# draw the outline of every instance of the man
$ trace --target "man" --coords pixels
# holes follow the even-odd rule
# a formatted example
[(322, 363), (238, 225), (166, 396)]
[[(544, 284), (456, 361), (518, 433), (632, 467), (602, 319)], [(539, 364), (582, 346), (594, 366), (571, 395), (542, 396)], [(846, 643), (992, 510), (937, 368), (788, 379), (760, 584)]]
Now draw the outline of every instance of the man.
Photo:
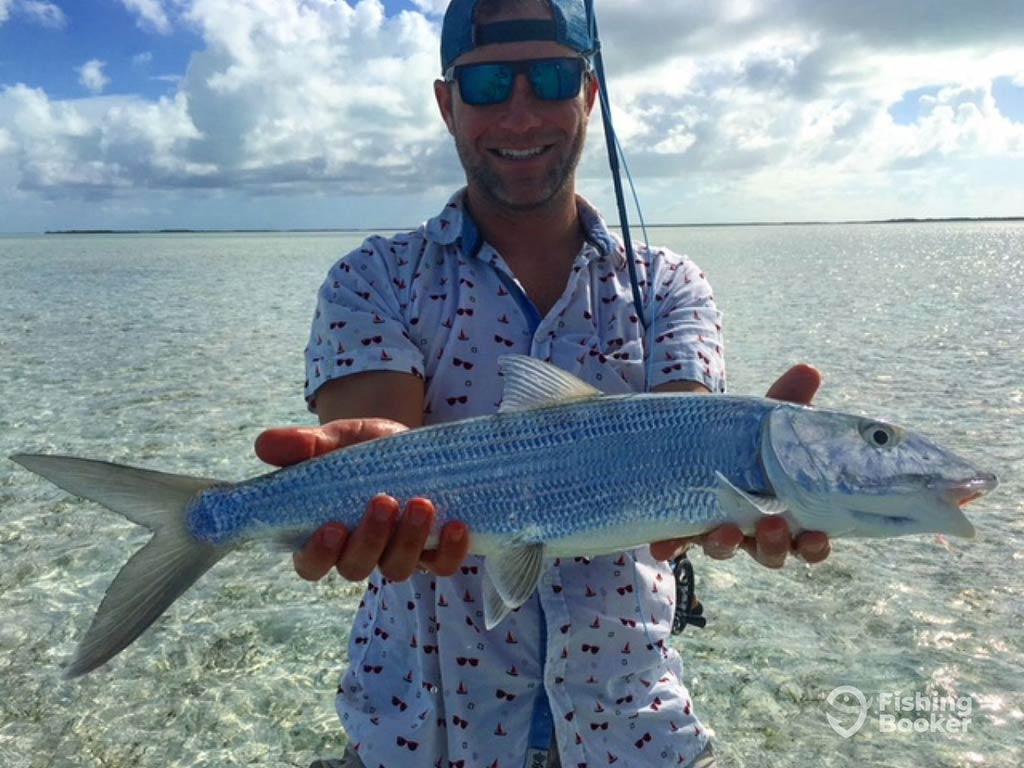
[[(435, 422), (495, 412), (501, 399), (497, 359), (507, 353), (528, 354), (552, 362), (605, 391), (724, 391), (720, 318), (704, 276), (692, 262), (663, 250), (641, 248), (637, 256), (650, 332), (646, 336), (633, 304), (623, 248), (590, 205), (575, 193), (575, 173), (598, 89), (586, 56), (592, 49), (582, 0), (452, 0), (442, 32), (442, 79), (435, 83), (435, 97), (466, 173), (467, 187), (454, 195), (442, 213), (412, 233), (372, 239), (334, 266), (322, 288), (307, 354), (307, 400), (324, 425), (318, 429), (271, 430), (260, 437), (256, 450), (268, 462), (286, 465), (352, 443)], [(689, 541), (662, 542), (632, 553), (550, 564), (535, 597), (489, 633), (482, 620), (480, 561), (467, 555), (471, 534), (458, 520), (445, 524), (436, 551), (423, 552), (435, 511), (428, 499), (397, 500), (378, 495), (354, 532), (328, 523), (294, 559), (301, 577), (317, 580), (335, 567), (345, 579), (370, 581), (350, 636), (350, 667), (339, 687), (337, 707), (350, 741), (343, 766), (416, 764), (425, 766), (712, 765), (710, 746), (682, 681), (682, 664), (666, 642), (675, 595), (667, 560)], [(748, 542), (735, 527), (723, 527), (700, 540), (711, 557), (728, 557), (741, 545), (768, 567), (780, 567), (793, 547), (810, 563), (828, 556), (828, 538), (811, 532), (793, 543), (783, 520), (768, 520)], [(802, 365), (783, 376), (769, 395), (808, 402), (820, 382), (815, 371)]]

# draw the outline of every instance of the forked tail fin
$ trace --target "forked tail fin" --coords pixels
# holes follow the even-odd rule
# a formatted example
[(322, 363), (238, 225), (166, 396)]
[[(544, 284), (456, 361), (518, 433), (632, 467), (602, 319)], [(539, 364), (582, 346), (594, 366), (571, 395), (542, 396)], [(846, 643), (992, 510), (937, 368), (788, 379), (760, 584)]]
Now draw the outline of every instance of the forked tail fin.
[(83, 675), (103, 664), (129, 645), (204, 573), (228, 552), (229, 548), (209, 545), (194, 539), (186, 528), (186, 507), (195, 494), (219, 483), (210, 479), (169, 474), (105, 462), (70, 457), (20, 454), (10, 457), (13, 461), (73, 494), (96, 502), (153, 531), (153, 538), (131, 557), (112, 582), (72, 662), (65, 672), (67, 679)]

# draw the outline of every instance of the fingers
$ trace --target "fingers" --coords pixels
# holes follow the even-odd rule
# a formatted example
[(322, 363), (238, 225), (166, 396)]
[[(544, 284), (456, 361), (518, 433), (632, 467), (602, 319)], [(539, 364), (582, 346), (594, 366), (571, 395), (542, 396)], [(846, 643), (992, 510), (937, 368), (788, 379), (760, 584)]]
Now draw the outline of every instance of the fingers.
[(328, 523), (317, 531), (302, 550), (294, 553), (293, 560), (295, 571), (303, 579), (309, 581), (316, 581), (322, 578), (336, 565), (348, 538), (348, 532), (344, 525), (337, 523)]
[(782, 517), (766, 517), (758, 522), (752, 554), (755, 560), (766, 567), (774, 569), (782, 568), (793, 545), (792, 540), (787, 522)]
[(333, 421), (319, 427), (293, 427), (269, 429), (260, 434), (255, 441), (255, 450), (258, 457), (265, 462), (277, 466), (289, 466), (349, 445), (398, 433), (408, 429), (405, 425), (391, 420), (375, 419), (344, 419)]
[(712, 559), (723, 560), (733, 557), (738, 549), (742, 544), (744, 538), (741, 530), (736, 525), (725, 525), (713, 530), (704, 536), (702, 540), (702, 547), (705, 554)]
[(811, 366), (806, 364), (799, 364), (786, 371), (770, 388), (765, 397), (802, 404), (810, 404), (821, 385), (822, 381), (821, 373)]
[(437, 549), (423, 553), (421, 560), (422, 566), (436, 575), (445, 577), (454, 575), (465, 560), (469, 552), (470, 538), (468, 528), (463, 522), (448, 522), (442, 529)]
[(391, 581), (399, 582), (408, 579), (419, 566), (420, 558), (432, 527), (435, 511), (433, 504), (426, 499), (416, 498), (407, 503), (405, 512), (395, 530), (379, 562), (379, 567), (383, 576)]
[(830, 541), (826, 533), (806, 531), (793, 540), (787, 521), (781, 517), (770, 516), (763, 519), (758, 523), (754, 536), (746, 538), (736, 525), (723, 525), (702, 536), (659, 542), (651, 545), (652, 556), (660, 560), (669, 560), (678, 555), (680, 550), (693, 543), (699, 543), (708, 557), (718, 560), (730, 559), (741, 548), (762, 565), (774, 570), (783, 567), (789, 554), (793, 552), (810, 564), (820, 563), (828, 557), (831, 551)]
[(652, 555), (655, 559), (665, 561), (674, 559), (683, 553), (691, 544), (699, 544), (707, 556), (717, 560), (725, 560), (733, 557), (738, 549), (744, 543), (744, 537), (741, 530), (736, 525), (724, 525), (700, 536), (662, 541), (651, 544), (650, 549)]
[(743, 547), (756, 561), (769, 568), (776, 569), (783, 567), (788, 555), (792, 552), (809, 564), (820, 563), (828, 557), (831, 551), (831, 545), (828, 536), (820, 532), (810, 531), (802, 532), (794, 541), (787, 523), (783, 518), (769, 517), (764, 519), (758, 524), (755, 538), (746, 538)]
[(316, 450), (318, 442), (317, 429), (311, 428), (276, 428), (267, 430), (260, 434), (255, 441), (255, 452), (262, 461), (275, 466), (283, 467), (298, 463), (317, 455)]
[(399, 503), (394, 498), (383, 494), (375, 497), (369, 503), (367, 511), (359, 525), (352, 533), (337, 563), (337, 570), (344, 579), (351, 581), (360, 581), (368, 577), (377, 566), (390, 541), (400, 513)]
[(683, 554), (689, 547), (692, 544), (699, 541), (699, 537), (691, 537), (685, 538), (675, 539), (652, 543), (650, 546), (650, 551), (653, 558), (660, 561), (668, 561), (673, 560)]
[(293, 556), (296, 573), (305, 580), (318, 581), (335, 567), (344, 579), (355, 582), (364, 580), (378, 567), (385, 578), (397, 582), (406, 580), (421, 566), (440, 576), (452, 576), (467, 557), (470, 541), (468, 529), (462, 522), (448, 522), (442, 530), (436, 550), (423, 551), (434, 524), (435, 508), (429, 500), (418, 498), (411, 500), (402, 515), (398, 502), (392, 497), (381, 494), (372, 499), (359, 526), (350, 533), (339, 523), (329, 523), (319, 529), (302, 551)]
[(796, 539), (796, 554), (810, 564), (816, 564), (825, 560), (831, 552), (831, 545), (828, 536), (822, 532), (809, 531), (801, 533)]

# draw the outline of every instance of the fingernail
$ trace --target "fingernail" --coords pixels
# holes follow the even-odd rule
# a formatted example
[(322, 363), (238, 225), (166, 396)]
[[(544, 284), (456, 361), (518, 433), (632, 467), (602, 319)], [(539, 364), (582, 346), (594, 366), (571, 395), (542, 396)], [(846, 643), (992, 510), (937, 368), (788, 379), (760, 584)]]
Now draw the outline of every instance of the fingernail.
[(453, 543), (459, 543), (466, 537), (466, 528), (462, 525), (456, 525), (449, 526), (447, 533), (447, 538)]
[(714, 559), (728, 559), (733, 557), (739, 547), (706, 546), (705, 546), (704, 548), (705, 554)]
[(431, 515), (431, 510), (423, 501), (415, 500), (409, 504), (406, 513), (406, 520), (412, 525), (416, 527), (424, 527), (427, 523)]
[(771, 568), (780, 568), (784, 567), (786, 558), (783, 556), (769, 556), (762, 554), (759, 559), (764, 566)]
[(812, 554), (820, 554), (825, 551), (827, 545), (827, 541), (813, 540), (802, 547), (806, 552)]
[(371, 510), (371, 515), (374, 522), (383, 524), (390, 523), (393, 517), (393, 506), (390, 500), (384, 496), (373, 500)]

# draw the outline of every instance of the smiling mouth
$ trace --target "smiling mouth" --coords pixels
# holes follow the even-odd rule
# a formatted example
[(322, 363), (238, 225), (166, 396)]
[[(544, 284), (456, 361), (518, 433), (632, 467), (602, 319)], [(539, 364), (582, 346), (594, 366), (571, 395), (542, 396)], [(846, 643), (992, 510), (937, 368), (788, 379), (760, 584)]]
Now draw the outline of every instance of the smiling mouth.
[(544, 145), (542, 146), (519, 149), (503, 148), (489, 149), (490, 153), (504, 160), (519, 161), (531, 160), (547, 153), (554, 145)]

